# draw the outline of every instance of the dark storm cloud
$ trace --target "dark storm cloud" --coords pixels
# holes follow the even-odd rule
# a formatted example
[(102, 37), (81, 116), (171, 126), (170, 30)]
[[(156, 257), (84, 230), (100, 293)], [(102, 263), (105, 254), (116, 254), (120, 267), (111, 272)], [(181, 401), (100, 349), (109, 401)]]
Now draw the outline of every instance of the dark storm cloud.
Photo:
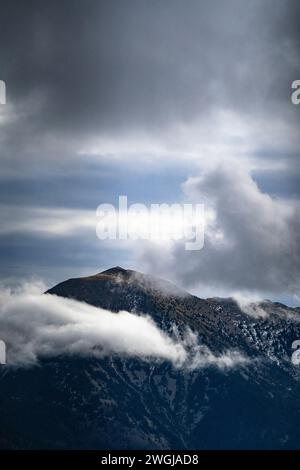
[(299, 64), (294, 61), (300, 35), (295, 21), (300, 9), (296, 2), (262, 1), (244, 2), (241, 9), (239, 1), (189, 1), (125, 1), (121, 2), (70, 0), (48, 2), (39, 0), (24, 2), (1, 2), (0, 59), (0, 70), (8, 86), (9, 97), (14, 103), (40, 93), (44, 100), (41, 111), (35, 116), (35, 125), (48, 131), (52, 129), (86, 132), (126, 130), (149, 127), (157, 129), (177, 121), (188, 122), (218, 106), (247, 111), (266, 112), (266, 108), (276, 109), (276, 104), (288, 103), (290, 83), (295, 76)]
[[(196, 125), (194, 136), (184, 135), (179, 143), (183, 154), (188, 146), (193, 147), (193, 140), (213, 143), (219, 126), (215, 113), (221, 110), (236, 114), (238, 120), (251, 119), (255, 122), (262, 121), (261, 129), (275, 119), (286, 126), (284, 142), (273, 142), (277, 130), (269, 132), (267, 139), (271, 137), (270, 159), (274, 157), (274, 146), (281, 146), (281, 157), (287, 151), (286, 146), (298, 129), (299, 109), (290, 102), (290, 83), (300, 74), (298, 57), (299, 33), (297, 26), (299, 7), (296, 1), (260, 1), (244, 2), (241, 9), (239, 0), (221, 1), (172, 1), (122, 1), (46, 0), (12, 1), (1, 1), (0, 32), (0, 78), (6, 81), (8, 106), (12, 105), (11, 115), (4, 119), (0, 135), (2, 174), (14, 178), (17, 172), (22, 175), (56, 174), (65, 170), (62, 163), (73, 161), (78, 152), (88, 148), (82, 160), (89, 160), (91, 142), (108, 137), (115, 147), (102, 145), (98, 150), (100, 159), (118, 156), (120, 162), (140, 160), (144, 162), (143, 152), (160, 153), (150, 148), (149, 139), (177, 148), (178, 127)], [(129, 155), (125, 148), (129, 138), (138, 150)], [(236, 151), (237, 137), (231, 141), (231, 151)], [(257, 136), (253, 135), (250, 144), (254, 148)], [(213, 131), (206, 136), (207, 122)], [(210, 157), (204, 148), (202, 160)], [(142, 151), (138, 143), (142, 139)], [(173, 164), (178, 160), (175, 154)]]

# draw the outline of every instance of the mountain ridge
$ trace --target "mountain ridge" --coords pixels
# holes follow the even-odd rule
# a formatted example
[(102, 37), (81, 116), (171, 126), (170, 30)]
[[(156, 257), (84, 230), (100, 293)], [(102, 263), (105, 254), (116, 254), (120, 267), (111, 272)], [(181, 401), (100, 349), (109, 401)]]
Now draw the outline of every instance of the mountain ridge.
[[(202, 299), (192, 295), (180, 295), (176, 292), (157, 288), (166, 285), (146, 276), (117, 266), (101, 273), (83, 278), (73, 278), (58, 284), (47, 291), (47, 295), (56, 295), (82, 301), (115, 313), (125, 310), (140, 315), (149, 315), (163, 332), (170, 334), (175, 324), (179, 335), (183, 335), (187, 328), (195, 333), (199, 345), (207, 348), (217, 357), (228, 351), (239, 351), (250, 360), (245, 365), (221, 369), (208, 364), (192, 370), (179, 369), (164, 361), (154, 361), (111, 355), (101, 358), (55, 357), (40, 361), (39, 366), (25, 369), (0, 368), (0, 417), (2, 425), (0, 432), (0, 448), (51, 449), (246, 449), (299, 449), (300, 423), (300, 369), (291, 363), (292, 342), (300, 337), (299, 311), (275, 303), (265, 302), (263, 316), (257, 311), (244, 312), (233, 299)], [(9, 440), (4, 429), (9, 430)]]
[[(57, 284), (45, 292), (48, 293), (52, 293), (55, 288), (71, 281), (77, 281), (81, 280), (82, 282), (92, 280), (101, 280), (107, 278), (114, 280), (127, 280), (138, 281), (140, 278), (150, 285), (156, 286), (158, 291), (160, 286), (162, 293), (169, 293), (178, 296), (190, 296), (204, 301), (215, 302), (213, 301), (222, 302), (229, 302), (238, 303), (235, 297), (230, 296), (228, 297), (223, 297), (217, 296), (204, 298), (191, 293), (168, 280), (152, 275), (141, 272), (131, 269), (124, 268), (120, 266), (114, 266), (114, 267), (106, 269), (95, 274), (74, 278), (70, 278)], [(294, 307), (290, 307), (283, 303), (266, 298), (248, 303), (252, 304), (263, 305), (270, 304), (288, 309), (292, 311), (300, 311), (300, 306)], [(169, 286), (169, 291), (164, 288), (165, 286)]]

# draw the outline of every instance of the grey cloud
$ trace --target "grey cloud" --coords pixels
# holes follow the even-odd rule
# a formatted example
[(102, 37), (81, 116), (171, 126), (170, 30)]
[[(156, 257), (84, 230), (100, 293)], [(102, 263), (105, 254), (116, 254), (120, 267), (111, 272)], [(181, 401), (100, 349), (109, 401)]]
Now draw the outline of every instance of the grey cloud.
[[(185, 1), (126, 1), (121, 2), (70, 0), (57, 1), (33, 0), (23, 3), (12, 0), (1, 3), (0, 53), (0, 69), (8, 89), (8, 102), (13, 104), (18, 119), (2, 126), (3, 153), (0, 157), (6, 165), (30, 166), (35, 173), (43, 160), (50, 171), (53, 164), (46, 163), (52, 160), (60, 167), (61, 160), (73, 160), (78, 149), (94, 139), (108, 136), (114, 141), (121, 141), (116, 153), (124, 154), (124, 140), (131, 138), (134, 143), (146, 137), (144, 152), (149, 151), (149, 138), (166, 143), (176, 140), (179, 125), (188, 125), (197, 120), (197, 127), (205, 127), (207, 120), (214, 121), (216, 110), (228, 110), (242, 116), (249, 115), (271, 122), (274, 115), (293, 129), (298, 127), (299, 113), (290, 103), (290, 85), (299, 71), (297, 56), (299, 37), (296, 20), (299, 15), (299, 7), (296, 1), (262, 1), (244, 2), (242, 9), (238, 0), (222, 1), (190, 1), (188, 7)], [(133, 157), (143, 159), (140, 154)]]
[(76, 1), (49, 2), (42, 0), (23, 3), (11, 1), (1, 5), (1, 64), (13, 102), (40, 92), (45, 98), (43, 109), (37, 114), (35, 123), (40, 128), (69, 131), (76, 129), (87, 133), (103, 130), (121, 131), (142, 126), (158, 129), (175, 121), (187, 122), (199, 115), (207, 115), (208, 110), (218, 106), (250, 111), (273, 107), (280, 100), (281, 109), (289, 94), (290, 78), (298, 69), (294, 57), (299, 38), (297, 28), (289, 27), (291, 21), (294, 25), (299, 9), (296, 2), (263, 1), (245, 2), (242, 9), (238, 0), (223, 1), (190, 1), (188, 7), (184, 1), (149, 2), (141, 1), (108, 2)]
[[(300, 9), (296, 1), (262, 1), (244, 2), (242, 9), (238, 0), (222, 1), (190, 1), (188, 7), (185, 1), (126, 1), (121, 2), (72, 0), (50, 2), (46, 0), (22, 2), (11, 0), (1, 2), (0, 55), (0, 71), (7, 84), (8, 104), (0, 113), (5, 113), (0, 136), (2, 174), (13, 180), (47, 173), (56, 176), (60, 172), (72, 171), (70, 163), (91, 165), (90, 144), (101, 140), (97, 162), (102, 164), (115, 158), (119, 161), (165, 160), (165, 150), (170, 150), (169, 166), (189, 158), (190, 153), (199, 154), (199, 163), (205, 166), (205, 159), (213, 157), (213, 142), (219, 141), (227, 146), (241, 158), (257, 145), (271, 146), (272, 160), (286, 159), (287, 145), (296, 151), (300, 139), (296, 139), (300, 110), (290, 104), (290, 85), (300, 72), (298, 58), (299, 33), (296, 27)], [(218, 135), (219, 123), (216, 116), (222, 110), (236, 115), (238, 122), (250, 118), (250, 128), (257, 120), (266, 140), (256, 142), (260, 137), (253, 131), (250, 141), (233, 128), (230, 137), (225, 133)], [(281, 146), (281, 156), (274, 158), (273, 138), (282, 126), (285, 139), (276, 143), (276, 147)], [(193, 137), (181, 131), (192, 125), (195, 129)], [(77, 152), (86, 149), (87, 153), (78, 160)], [(131, 149), (129, 156), (125, 146), (129, 140)], [(207, 158), (207, 146), (212, 148)]]
[(242, 167), (224, 165), (207, 172), (201, 176), (188, 179), (183, 188), (192, 201), (203, 202), (215, 211), (216, 221), (208, 224), (206, 228), (204, 249), (197, 252), (184, 251), (184, 244), (176, 243), (164, 257), (149, 248), (142, 255), (142, 261), (153, 271), (164, 273), (172, 273), (176, 280), (187, 286), (213, 286), (216, 290), (222, 287), (230, 291), (239, 290), (299, 294), (300, 242), (300, 208), (298, 200), (282, 200), (274, 198), (262, 192), (246, 170)]

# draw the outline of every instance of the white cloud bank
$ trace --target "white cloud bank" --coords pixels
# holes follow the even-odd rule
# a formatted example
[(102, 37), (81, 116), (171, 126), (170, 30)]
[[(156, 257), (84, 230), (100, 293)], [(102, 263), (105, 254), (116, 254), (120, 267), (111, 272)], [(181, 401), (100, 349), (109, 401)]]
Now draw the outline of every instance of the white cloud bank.
[(223, 369), (246, 363), (247, 359), (238, 353), (229, 351), (216, 357), (207, 347), (198, 345), (197, 335), (189, 331), (183, 341), (165, 333), (157, 327), (150, 317), (140, 316), (124, 311), (117, 314), (77, 301), (48, 294), (41, 294), (41, 284), (27, 284), (14, 293), (7, 289), (0, 291), (0, 337), (7, 345), (7, 359), (9, 364), (21, 366), (36, 364), (39, 359), (61, 355), (75, 355), (100, 358), (106, 355), (117, 355), (137, 357), (147, 360), (164, 360), (169, 361), (176, 367), (182, 367), (192, 369), (208, 366), (213, 366)]

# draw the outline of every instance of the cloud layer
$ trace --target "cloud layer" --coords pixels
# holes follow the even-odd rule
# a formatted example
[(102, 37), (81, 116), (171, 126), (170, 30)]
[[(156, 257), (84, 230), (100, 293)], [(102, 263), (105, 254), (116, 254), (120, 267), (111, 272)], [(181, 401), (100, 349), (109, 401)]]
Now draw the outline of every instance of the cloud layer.
[(7, 346), (7, 362), (12, 365), (32, 365), (37, 363), (40, 358), (53, 357), (61, 355), (93, 357), (100, 358), (107, 355), (116, 355), (142, 358), (143, 360), (169, 361), (176, 367), (191, 369), (208, 366), (214, 366), (222, 369), (246, 363), (247, 359), (238, 353), (229, 351), (219, 356), (214, 355), (207, 347), (198, 345), (197, 335), (188, 331), (184, 339), (178, 339), (165, 333), (157, 327), (150, 317), (140, 316), (124, 311), (117, 314), (76, 301), (51, 295), (40, 294), (41, 284), (36, 285), (31, 283), (24, 286), (14, 293), (7, 289), (0, 292), (0, 333)]

